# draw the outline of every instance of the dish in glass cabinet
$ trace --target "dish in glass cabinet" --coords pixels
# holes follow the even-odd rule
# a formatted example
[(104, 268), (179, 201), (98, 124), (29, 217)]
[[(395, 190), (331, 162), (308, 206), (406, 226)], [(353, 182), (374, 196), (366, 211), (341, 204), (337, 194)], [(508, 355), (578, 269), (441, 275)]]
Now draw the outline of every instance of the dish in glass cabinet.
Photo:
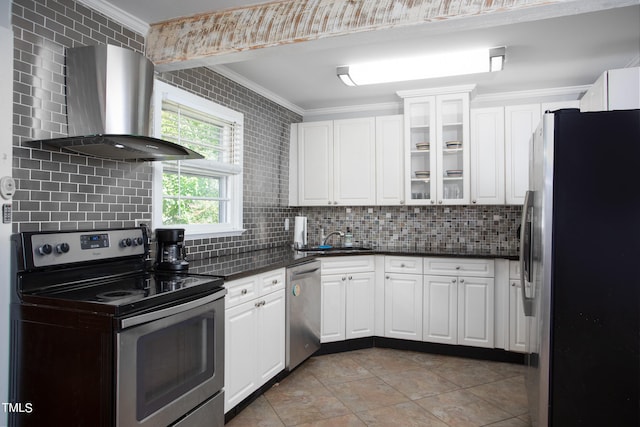
[(430, 146), (430, 144), (431, 143), (427, 142), (416, 143), (416, 149), (421, 151), (428, 150), (429, 150)]
[(415, 174), (416, 178), (423, 179), (429, 178), (430, 176), (430, 171), (415, 171)]
[(446, 175), (449, 177), (461, 177), (463, 172), (462, 170), (446, 170)]
[(445, 146), (449, 149), (457, 149), (462, 147), (462, 142), (458, 141), (448, 141), (450, 142), (446, 142)]

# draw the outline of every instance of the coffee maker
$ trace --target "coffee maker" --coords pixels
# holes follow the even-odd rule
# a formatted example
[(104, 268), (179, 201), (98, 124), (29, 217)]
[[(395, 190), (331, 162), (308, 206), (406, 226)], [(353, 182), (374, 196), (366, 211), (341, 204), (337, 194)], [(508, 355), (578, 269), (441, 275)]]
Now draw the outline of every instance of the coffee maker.
[(180, 271), (188, 269), (189, 264), (186, 259), (186, 250), (184, 246), (184, 229), (156, 229), (155, 231), (157, 246), (155, 269), (165, 271)]

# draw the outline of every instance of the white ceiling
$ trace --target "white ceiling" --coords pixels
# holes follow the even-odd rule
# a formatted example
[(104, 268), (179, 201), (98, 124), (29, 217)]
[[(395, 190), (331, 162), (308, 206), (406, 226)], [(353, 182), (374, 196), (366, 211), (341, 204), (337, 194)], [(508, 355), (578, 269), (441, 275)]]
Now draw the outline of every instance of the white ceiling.
[[(473, 18), (461, 18), (438, 23), (430, 23), (405, 28), (361, 33), (252, 51), (251, 55), (230, 55), (212, 58), (211, 65), (218, 70), (289, 104), (299, 111), (305, 112), (369, 104), (399, 102), (396, 91), (476, 83), (478, 95), (586, 85), (593, 83), (604, 70), (638, 64), (640, 56), (640, 0), (624, 1), (583, 0), (570, 6), (549, 7), (546, 15), (524, 11)], [(335, 75), (336, 66), (382, 58), (390, 58), (444, 50), (460, 50), (481, 46), (507, 46), (506, 69), (498, 73), (358, 87), (348, 87), (342, 84)], [(146, 23), (154, 23), (176, 17), (268, 2), (251, 0), (226, 0), (222, 1), (200, 0), (109, 0), (112, 5)], [(613, 7), (621, 4), (632, 5), (624, 7)]]

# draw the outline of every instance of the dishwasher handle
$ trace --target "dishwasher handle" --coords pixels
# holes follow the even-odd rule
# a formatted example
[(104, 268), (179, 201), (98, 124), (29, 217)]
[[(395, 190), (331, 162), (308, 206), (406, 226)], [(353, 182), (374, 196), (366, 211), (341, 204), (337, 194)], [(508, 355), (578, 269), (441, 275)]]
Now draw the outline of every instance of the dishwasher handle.
[(300, 271), (293, 271), (291, 274), (291, 279), (295, 279), (300, 277), (303, 276), (309, 275), (316, 272), (320, 270), (320, 267), (314, 267), (316, 268), (312, 268)]

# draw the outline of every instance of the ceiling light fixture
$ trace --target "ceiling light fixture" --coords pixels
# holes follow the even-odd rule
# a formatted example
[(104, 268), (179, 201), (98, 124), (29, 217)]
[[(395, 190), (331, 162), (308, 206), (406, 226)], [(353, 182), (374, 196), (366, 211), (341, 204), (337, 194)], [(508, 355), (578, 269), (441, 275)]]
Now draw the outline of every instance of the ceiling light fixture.
[(502, 70), (504, 63), (506, 47), (480, 49), (410, 58), (378, 61), (337, 67), (337, 75), (343, 83), (349, 86), (354, 86), (442, 77), (498, 71)]

